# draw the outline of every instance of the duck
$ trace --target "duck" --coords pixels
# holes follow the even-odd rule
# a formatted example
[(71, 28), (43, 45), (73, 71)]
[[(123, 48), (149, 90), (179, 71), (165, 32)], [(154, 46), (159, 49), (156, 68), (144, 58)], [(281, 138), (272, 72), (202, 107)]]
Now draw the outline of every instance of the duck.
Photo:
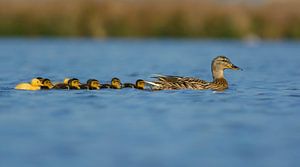
[(44, 78), (40, 81), (42, 81), (42, 84), (41, 89), (52, 89), (54, 86), (50, 80), (51, 79), (45, 78)]
[(145, 81), (141, 79), (138, 79), (135, 84), (129, 83), (124, 83), (122, 86), (122, 88), (130, 88), (141, 89), (141, 90), (145, 89)]
[(113, 79), (112, 77), (111, 84), (105, 84), (101, 85), (100, 89), (101, 87), (102, 89), (105, 88), (117, 89), (121, 89), (122, 88), (122, 84), (119, 78), (114, 77)]
[(55, 89), (69, 89), (67, 90), (72, 89), (80, 89), (80, 85), (81, 85), (79, 80), (77, 78), (73, 78), (68, 80), (68, 84), (57, 84), (52, 88)]
[(63, 82), (61, 83), (55, 83), (53, 87), (53, 89), (68, 89), (68, 80), (69, 82), (70, 78), (64, 78)]
[(15, 89), (18, 90), (35, 90), (33, 91), (37, 90), (40, 90), (41, 88), (41, 86), (43, 86), (42, 82), (39, 80), (41, 79), (33, 78), (30, 83), (21, 83), (17, 85), (16, 85)]
[(229, 87), (227, 81), (224, 77), (224, 70), (228, 69), (235, 70), (240, 70), (242, 69), (235, 65), (230, 61), (230, 59), (224, 56), (218, 56), (213, 59), (211, 65), (212, 76), (213, 78), (212, 82), (202, 80), (197, 78), (191, 77), (172, 76), (168, 75), (157, 75), (153, 77), (157, 80), (153, 82), (146, 81), (146, 83), (150, 85), (152, 90), (176, 90), (183, 89), (202, 90), (206, 90), (208, 89), (216, 91), (223, 91)]
[(95, 79), (91, 79), (87, 80), (87, 83), (85, 84), (80, 85), (80, 89), (96, 90), (100, 89), (101, 85), (99, 81)]

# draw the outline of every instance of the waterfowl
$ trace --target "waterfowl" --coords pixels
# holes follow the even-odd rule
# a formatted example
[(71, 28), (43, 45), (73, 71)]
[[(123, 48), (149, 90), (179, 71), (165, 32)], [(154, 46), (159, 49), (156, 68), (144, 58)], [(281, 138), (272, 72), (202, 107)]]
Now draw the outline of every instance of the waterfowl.
[(68, 80), (69, 82), (70, 78), (65, 78), (63, 82), (64, 83), (58, 83), (54, 84), (53, 89), (68, 89)]
[(79, 79), (75, 78), (73, 78), (69, 80), (68, 83), (69, 89), (80, 89), (80, 84), (81, 86)]
[(224, 77), (224, 70), (226, 69), (239, 70), (240, 68), (231, 63), (230, 59), (224, 56), (219, 56), (215, 58), (214, 58), (211, 65), (211, 69), (213, 78), (213, 81), (211, 82), (206, 81), (191, 77), (170, 76), (160, 75), (155, 76), (156, 80), (153, 82), (146, 81), (146, 83), (150, 84), (153, 91), (154, 90), (172, 90), (185, 89), (202, 90), (209, 89), (218, 91), (222, 91), (228, 88), (228, 83)]
[(44, 78), (43, 80), (42, 78), (42, 84), (41, 89), (52, 89), (54, 85), (52, 83), (48, 78)]
[(83, 84), (79, 87), (82, 89), (96, 90), (100, 89), (101, 85), (99, 81), (95, 79), (89, 79), (86, 84)]
[(118, 89), (121, 89), (122, 88), (122, 84), (120, 80), (121, 79), (114, 77), (116, 78), (112, 78), (111, 83), (112, 84), (105, 84), (101, 85), (102, 90), (104, 88)]
[(40, 90), (41, 88), (41, 86), (43, 86), (41, 81), (39, 79), (35, 78), (34, 77), (31, 81), (31, 83), (21, 83), (17, 85), (16, 85), (15, 89), (20, 90)]
[(129, 83), (125, 83), (123, 84), (123, 88), (131, 88), (140, 89), (144, 89), (145, 87), (145, 81), (140, 79), (138, 79), (135, 84)]
[(81, 85), (79, 80), (77, 78), (73, 78), (68, 80), (68, 84), (58, 84), (53, 87), (53, 89), (80, 89), (80, 85)]

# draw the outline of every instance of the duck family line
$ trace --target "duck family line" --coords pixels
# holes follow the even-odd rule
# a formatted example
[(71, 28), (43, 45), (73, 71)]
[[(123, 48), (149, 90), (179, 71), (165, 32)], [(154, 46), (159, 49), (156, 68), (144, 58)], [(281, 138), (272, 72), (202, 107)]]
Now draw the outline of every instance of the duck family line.
[(20, 90), (28, 90), (59, 89), (76, 90), (85, 89), (89, 90), (110, 89), (135, 88), (135, 89), (144, 90), (148, 89), (151, 90), (178, 90), (182, 89), (201, 90), (206, 90), (208, 89), (218, 91), (222, 91), (228, 88), (228, 83), (224, 76), (224, 69), (240, 70), (240, 68), (231, 63), (230, 59), (224, 56), (219, 56), (214, 58), (211, 65), (211, 69), (213, 78), (212, 82), (205, 81), (197, 78), (189, 77), (185, 77), (165, 75), (154, 75), (155, 81), (149, 81), (138, 79), (135, 84), (131, 83), (126, 83), (122, 84), (119, 78), (112, 78), (110, 84), (101, 84), (98, 80), (94, 79), (89, 79), (85, 84), (81, 84), (77, 78), (65, 78), (62, 83), (52, 83), (49, 79), (40, 77), (33, 78), (30, 83), (21, 83), (16, 86), (15, 89)]

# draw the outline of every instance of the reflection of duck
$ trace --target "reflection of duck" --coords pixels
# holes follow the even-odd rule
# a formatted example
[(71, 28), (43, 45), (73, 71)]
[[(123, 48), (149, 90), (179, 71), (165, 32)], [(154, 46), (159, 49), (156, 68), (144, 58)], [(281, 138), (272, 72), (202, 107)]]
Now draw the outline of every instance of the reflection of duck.
[(211, 65), (213, 80), (212, 82), (209, 82), (195, 78), (187, 77), (173, 76), (169, 76), (159, 75), (155, 77), (157, 80), (153, 82), (148, 82), (146, 83), (150, 84), (153, 90), (162, 90), (183, 89), (191, 89), (198, 90), (209, 89), (221, 91), (226, 89), (228, 88), (228, 84), (225, 78), (224, 77), (224, 70), (226, 69), (239, 70), (240, 68), (231, 63), (231, 62), (227, 57), (223, 56), (219, 56), (215, 58), (214, 58)]
[(42, 84), (41, 89), (52, 89), (54, 85), (52, 83), (48, 78), (44, 78), (43, 80), (42, 78)]
[(69, 79), (67, 84), (57, 84), (52, 88), (55, 89), (80, 89), (80, 81), (78, 79), (74, 78), (70, 79)]
[(101, 85), (102, 90), (104, 88), (118, 89), (121, 89), (122, 88), (122, 84), (120, 80), (121, 79), (114, 77), (116, 78), (112, 78), (111, 83), (112, 84), (105, 84)]
[(123, 84), (123, 88), (129, 88), (144, 89), (145, 87), (145, 81), (140, 79), (136, 81), (136, 84), (129, 83), (125, 83)]
[(100, 89), (101, 86), (99, 81), (95, 79), (89, 79), (86, 84), (83, 84), (79, 87), (82, 89), (86, 89), (93, 90)]
[(40, 90), (42, 85), (42, 83), (39, 79), (35, 78), (34, 77), (31, 81), (31, 83), (21, 83), (16, 86), (15, 89), (20, 90)]

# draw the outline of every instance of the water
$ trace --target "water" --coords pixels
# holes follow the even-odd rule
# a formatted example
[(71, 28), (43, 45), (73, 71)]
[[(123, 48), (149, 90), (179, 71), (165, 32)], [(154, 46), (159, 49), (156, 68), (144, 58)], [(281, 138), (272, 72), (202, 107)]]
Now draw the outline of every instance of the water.
[[(194, 166), (240, 166), (283, 167), (300, 165), (300, 77), (299, 63), (300, 59), (300, 42), (265, 42), (251, 43), (235, 41), (160, 40), (132, 40), (46, 39), (0, 39), (0, 50), (0, 166), (18, 167), (37, 166), (49, 167), (58, 166), (87, 167), (110, 166), (136, 166), (140, 167), (165, 166), (169, 167)], [(27, 81), (36, 76), (46, 77), (60, 82), (65, 77), (76, 77), (84, 81), (90, 78), (95, 78), (107, 83), (112, 77), (118, 77), (124, 82), (133, 82), (138, 78), (151, 80), (150, 75), (157, 73), (200, 77), (206, 80), (211, 80), (210, 65), (212, 59), (219, 54), (228, 56), (234, 64), (242, 67), (244, 71), (226, 71), (225, 74), (230, 84), (230, 88), (224, 92), (218, 93), (211, 91), (170, 91), (152, 92), (129, 89), (90, 91), (17, 91), (12, 88), (18, 83)]]

